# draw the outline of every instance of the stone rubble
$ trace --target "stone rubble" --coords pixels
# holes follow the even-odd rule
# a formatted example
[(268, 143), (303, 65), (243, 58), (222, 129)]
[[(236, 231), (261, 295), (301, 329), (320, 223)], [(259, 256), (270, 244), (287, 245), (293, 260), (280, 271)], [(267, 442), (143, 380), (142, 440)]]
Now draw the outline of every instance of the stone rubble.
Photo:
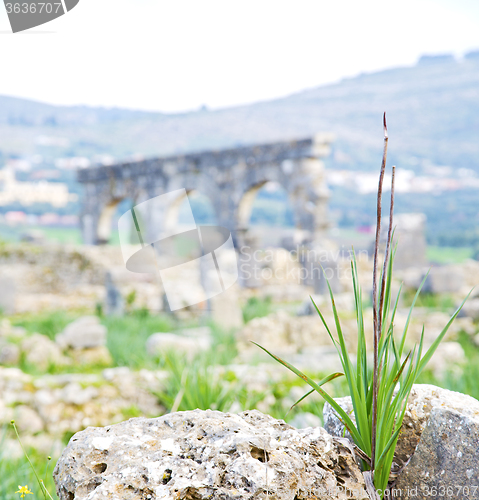
[(72, 363), (70, 359), (63, 355), (61, 348), (54, 342), (45, 335), (36, 333), (26, 337), (21, 343), (21, 351), (23, 352), (26, 362), (31, 365), (35, 365), (39, 370), (46, 371), (51, 366), (66, 366)]
[(1, 339), (0, 340), (0, 365), (15, 365), (19, 364), (21, 352), (19, 347), (15, 344), (7, 342)]
[(111, 365), (113, 361), (111, 356), (106, 346), (107, 340), (107, 328), (101, 324), (98, 316), (82, 316), (65, 327), (64, 331), (56, 335), (55, 341), (69, 358), (74, 365), (86, 366), (93, 365), (106, 367)]
[[(17, 368), (0, 367), (0, 425), (15, 419), (24, 443), (52, 455), (62, 448), (61, 440), (88, 426), (107, 426), (136, 415), (157, 416), (165, 411), (154, 394), (163, 390), (168, 373), (143, 370), (136, 373), (126, 368), (109, 368), (98, 374), (27, 375)], [(118, 298), (134, 293), (134, 308), (161, 309), (161, 291), (154, 279), (126, 271), (117, 247), (76, 248), (65, 246), (7, 245), (0, 251), (0, 264), (6, 272), (4, 281), (14, 293), (1, 295), (0, 302), (11, 312), (29, 312), (76, 308), (91, 310), (105, 301), (105, 273), (108, 268), (118, 287)], [(478, 485), (477, 460), (479, 433), (477, 400), (431, 386), (415, 386), (408, 407), (396, 457), (403, 464), (413, 457), (396, 484), (404, 489), (417, 484), (425, 497), (428, 489), (446, 484)], [(235, 365), (213, 367), (216, 374), (231, 372), (252, 391), (267, 393), (272, 384), (295, 376), (275, 363), (249, 341), (255, 341), (303, 369), (331, 372), (340, 369), (336, 352), (327, 333), (309, 302), (303, 302), (301, 318), (280, 310), (266, 317), (253, 319), (237, 333), (239, 355)], [(113, 362), (106, 346), (106, 330), (95, 316), (85, 316), (70, 324), (53, 341), (43, 334), (28, 335), (24, 328), (14, 327), (5, 319), (0, 320), (0, 364), (14, 366), (23, 361), (43, 372), (51, 367), (108, 366)], [(278, 498), (309, 498), (306, 484), (314, 464), (307, 462), (318, 451), (311, 451), (318, 441), (328, 449), (329, 441), (320, 430), (295, 431), (286, 425), (253, 411), (228, 417), (256, 439), (257, 435), (248, 426), (258, 426), (260, 435), (280, 437), (280, 445), (271, 437), (263, 457), (268, 457), (268, 471), (281, 476), (285, 490), (276, 492)], [(233, 309), (223, 307), (226, 294), (215, 299), (213, 311), (224, 324), (240, 328), (242, 321), (240, 305), (251, 295), (270, 296), (276, 301), (303, 301), (308, 289), (303, 285), (275, 277), (299, 266), (280, 250), (275, 261), (265, 267), (274, 277), (264, 280), (260, 290), (233, 289), (235, 300)], [(456, 341), (460, 330), (465, 331), (479, 346), (479, 334), (473, 321), (479, 318), (479, 294), (475, 291), (429, 364), (436, 377), (443, 376), (445, 367), (460, 370), (465, 357), (463, 349)], [(237, 443), (234, 452), (221, 458), (227, 480), (217, 491), (235, 497), (253, 495), (260, 497), (274, 495), (256, 474), (257, 458), (241, 463), (246, 448)], [(479, 262), (470, 260), (460, 265), (442, 266), (433, 271), (428, 285), (433, 292), (449, 291), (454, 276), (452, 299), (458, 304), (479, 280)], [(193, 353), (211, 348), (211, 331), (200, 328), (150, 336), (147, 347), (151, 355), (167, 348)], [(84, 483), (78, 486), (79, 498), (91, 487), (90, 498), (96, 498), (101, 490), (113, 498), (115, 481), (131, 482), (131, 496), (153, 495), (136, 471), (102, 482), (101, 464), (112, 470), (109, 459), (94, 464)], [(348, 349), (354, 351), (356, 344), (356, 320), (353, 313), (349, 262), (341, 259), (337, 299)], [(407, 342), (411, 345), (419, 340), (423, 322), (426, 326), (425, 344), (429, 346), (451, 317), (447, 314), (415, 308)], [(182, 473), (191, 474), (200, 482), (212, 475), (197, 468), (180, 472), (164, 485), (162, 475), (157, 483), (159, 495), (168, 496), (177, 479), (181, 491), (192, 500), (211, 494), (210, 486), (184, 486)], [(328, 485), (346, 483), (357, 475), (348, 464), (346, 476), (341, 475), (341, 466), (348, 463), (341, 450), (331, 444), (324, 476)], [(370, 295), (371, 263), (359, 258), (358, 263), (364, 298)], [(424, 268), (401, 269), (406, 288), (414, 289), (423, 277)], [(315, 296), (317, 303), (334, 332), (334, 321), (327, 296)], [(318, 426), (319, 418), (304, 412), (291, 421), (297, 427)], [(325, 405), (325, 426), (332, 434), (341, 435), (342, 427)], [(293, 404), (306, 391), (294, 386), (282, 400), (283, 405)], [(409, 312), (400, 303), (395, 324), (397, 332), (403, 328)], [(256, 405), (266, 413), (277, 400), (269, 393)], [(7, 438), (4, 444), (10, 456), (21, 455), (17, 442)], [(372, 340), (372, 309), (365, 309), (367, 339)], [(311, 457), (297, 456), (287, 448), (292, 442)], [(185, 460), (159, 449), (162, 460)], [(282, 462), (273, 455), (279, 450), (291, 458), (291, 463)], [(194, 425), (208, 432), (201, 422), (216, 419), (217, 412)], [(141, 422), (138, 436), (146, 436), (149, 431)], [(256, 482), (247, 491), (250, 471)], [(247, 367), (253, 359), (269, 362)], [(344, 498), (337, 492), (323, 498)], [(101, 455), (106, 450), (96, 449), (91, 456)], [(153, 468), (145, 473), (156, 481)], [(85, 436), (101, 431), (88, 429)], [(289, 444), (281, 449), (284, 435)], [(339, 401), (349, 409), (347, 398)], [(299, 490), (286, 489), (294, 484)]]
[[(162, 371), (153, 372), (145, 370), (133, 372), (127, 368), (112, 368), (104, 370), (101, 374), (67, 374), (34, 376), (26, 374), (17, 368), (0, 367), (0, 425), (8, 425), (12, 419), (16, 420), (21, 431), (23, 443), (43, 450), (47, 454), (51, 453), (52, 447), (58, 449), (58, 444), (64, 436), (78, 431), (90, 425), (100, 426), (124, 420), (130, 416), (141, 414), (151, 416), (157, 416), (164, 413), (164, 409), (153, 394), (163, 389), (169, 373)], [(17, 445), (16, 452), (21, 453)]]
[[(311, 316), (292, 316), (281, 309), (264, 317), (255, 318), (248, 323), (237, 334), (237, 340), (240, 353), (238, 360), (247, 364), (252, 359), (266, 360), (270, 358), (251, 342), (256, 342), (280, 357), (284, 357), (293, 364), (298, 363), (299, 367), (315, 370), (323, 369), (326, 371), (339, 369), (338, 357), (330, 338), (317, 313)], [(425, 348), (432, 344), (450, 319), (450, 315), (440, 312), (425, 312), (418, 308), (414, 312), (409, 326), (406, 344), (406, 348), (410, 348), (420, 340), (423, 324), (425, 328)], [(459, 364), (464, 361), (464, 354), (460, 345), (454, 342), (457, 338), (460, 331), (465, 331), (468, 335), (475, 336), (477, 328), (468, 317), (455, 319), (442, 342), (451, 342), (438, 350), (431, 366), (439, 375), (447, 364), (446, 361), (452, 356), (451, 362)], [(357, 323), (354, 313), (342, 311), (339, 313), (342, 329), (349, 352), (355, 352), (357, 345)], [(336, 335), (334, 317), (329, 304), (325, 302), (318, 306), (333, 334)], [(395, 332), (402, 333), (410, 310), (402, 309), (397, 311), (395, 319)], [(372, 345), (372, 309), (365, 310), (365, 334), (368, 345)]]

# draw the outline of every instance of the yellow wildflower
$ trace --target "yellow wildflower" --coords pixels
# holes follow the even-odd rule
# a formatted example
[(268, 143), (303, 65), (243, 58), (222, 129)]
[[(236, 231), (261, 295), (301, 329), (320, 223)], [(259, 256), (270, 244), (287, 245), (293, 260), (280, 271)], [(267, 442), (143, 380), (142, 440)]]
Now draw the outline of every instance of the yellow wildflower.
[(28, 494), (34, 494), (28, 489), (28, 485), (22, 486), (18, 485), (19, 490), (15, 493), (19, 493), (21, 494), (21, 498), (24, 499), (25, 495)]

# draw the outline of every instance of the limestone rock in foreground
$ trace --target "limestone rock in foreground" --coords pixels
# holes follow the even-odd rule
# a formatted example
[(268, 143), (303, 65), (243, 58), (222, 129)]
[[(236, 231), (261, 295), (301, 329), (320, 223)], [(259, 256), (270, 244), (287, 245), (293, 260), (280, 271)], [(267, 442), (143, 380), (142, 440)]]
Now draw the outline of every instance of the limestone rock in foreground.
[(58, 495), (61, 500), (130, 499), (185, 499), (192, 500), (239, 499), (243, 500), (259, 498), (297, 500), (312, 498), (333, 499), (354, 498), (367, 499), (362, 475), (348, 450), (335, 444), (332, 437), (321, 428), (298, 430), (256, 410), (241, 413), (237, 415), (208, 410), (195, 410), (170, 414), (155, 419), (137, 418), (104, 428), (89, 428), (74, 435), (57, 464), (54, 475)]

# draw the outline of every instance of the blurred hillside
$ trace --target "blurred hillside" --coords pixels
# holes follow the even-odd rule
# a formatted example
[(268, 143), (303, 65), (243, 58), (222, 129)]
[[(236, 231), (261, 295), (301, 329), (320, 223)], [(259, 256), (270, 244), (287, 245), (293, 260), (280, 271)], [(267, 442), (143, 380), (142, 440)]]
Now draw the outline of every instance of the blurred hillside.
[(137, 155), (151, 156), (269, 141), (305, 136), (320, 131), (333, 131), (337, 137), (329, 164), (339, 168), (367, 170), (376, 169), (382, 143), (381, 112), (387, 111), (392, 142), (390, 153), (391, 162), (417, 171), (424, 163), (472, 169), (479, 173), (479, 51), (468, 53), (461, 61), (447, 56), (423, 57), (416, 66), (399, 68), (360, 76), (279, 99), (240, 107), (211, 111), (204, 109), (188, 113), (168, 114), (78, 106), (71, 107), (55, 106), (13, 97), (0, 97), (0, 159), (38, 155), (45, 157), (85, 157), (98, 161), (104, 154), (119, 159)]
[[(117, 161), (305, 137), (320, 131), (335, 133), (332, 153), (326, 162), (328, 183), (331, 190), (330, 215), (333, 227), (363, 231), (374, 224), (376, 177), (382, 150), (382, 113), (387, 110), (390, 138), (388, 165), (398, 165), (396, 212), (423, 212), (427, 218), (426, 234), (429, 245), (463, 247), (479, 257), (479, 55), (479, 51), (473, 51), (458, 60), (450, 56), (423, 56), (415, 66), (391, 69), (344, 80), (338, 83), (304, 91), (284, 98), (238, 107), (212, 111), (204, 108), (186, 113), (172, 114), (81, 106), (55, 106), (13, 97), (0, 96), (0, 170), (4, 164), (8, 168), (0, 172), (0, 188), (9, 202), (0, 201), (0, 238), (17, 239), (26, 228), (40, 226), (46, 231), (60, 231), (61, 239), (79, 241), (78, 216), (82, 191), (76, 180), (76, 169)], [(260, 190), (250, 224), (272, 227), (293, 225), (292, 212), (285, 192)], [(50, 200), (68, 188), (70, 202), (55, 206), (34, 194), (37, 183), (41, 183)], [(201, 223), (207, 207), (200, 205), (195, 207), (195, 215)], [(28, 188), (33, 193), (28, 203), (24, 195)]]

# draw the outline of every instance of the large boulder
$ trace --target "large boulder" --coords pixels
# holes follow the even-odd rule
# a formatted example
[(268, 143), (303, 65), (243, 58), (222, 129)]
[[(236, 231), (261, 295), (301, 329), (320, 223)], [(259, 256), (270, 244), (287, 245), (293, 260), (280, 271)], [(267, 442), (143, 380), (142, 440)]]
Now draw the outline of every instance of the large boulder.
[(170, 414), (155, 419), (137, 418), (104, 428), (89, 428), (73, 436), (55, 468), (53, 475), (60, 500), (103, 499), (239, 499), (268, 498), (286, 500), (316, 498), (328, 499), (367, 498), (363, 477), (349, 450), (339, 445), (322, 428), (297, 430), (256, 410), (241, 413), (237, 415), (208, 410), (196, 410)]
[[(395, 453), (395, 460), (400, 465), (408, 464), (397, 480), (397, 488), (405, 492), (412, 491), (418, 486), (418, 498), (432, 497), (428, 490), (434, 487), (439, 492), (440, 486), (469, 485), (479, 485), (479, 467), (477, 461), (479, 446), (479, 401), (469, 396), (426, 384), (418, 384), (413, 387), (408, 402), (402, 428)], [(323, 410), (324, 426), (329, 433), (336, 436), (342, 436), (345, 429), (336, 416), (330, 405), (326, 403)], [(347, 397), (336, 400), (345, 411), (352, 411), (351, 399)], [(458, 497), (467, 496), (461, 493)]]
[(158, 356), (169, 352), (173, 352), (185, 355), (190, 359), (199, 354), (210, 349), (212, 345), (211, 332), (207, 326), (199, 328), (184, 330), (177, 333), (155, 333), (149, 336), (146, 342), (146, 350), (149, 355), (154, 356)]
[(107, 337), (107, 330), (105, 326), (100, 323), (98, 317), (94, 316), (84, 316), (67, 325), (63, 332), (56, 336), (56, 343), (63, 349), (71, 348), (78, 349), (93, 348), (106, 345)]

